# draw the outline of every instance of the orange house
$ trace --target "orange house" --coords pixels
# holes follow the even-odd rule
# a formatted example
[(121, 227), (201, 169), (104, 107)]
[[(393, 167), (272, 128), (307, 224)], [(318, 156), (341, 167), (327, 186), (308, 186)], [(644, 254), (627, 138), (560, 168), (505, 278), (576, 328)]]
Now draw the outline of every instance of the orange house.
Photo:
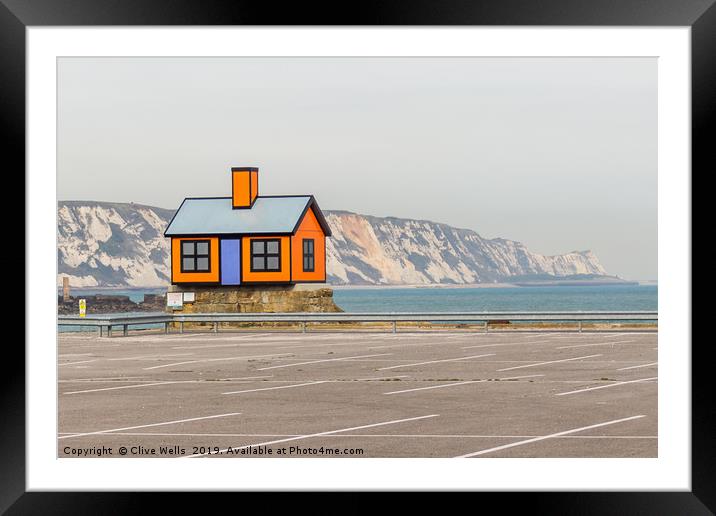
[(313, 195), (289, 196), (260, 196), (258, 186), (258, 169), (253, 167), (231, 168), (232, 184), (232, 197), (185, 198), (163, 234), (171, 239), (171, 284), (191, 284), (231, 286), (265, 284), (288, 284), (326, 281), (326, 237), (331, 236), (330, 229)]

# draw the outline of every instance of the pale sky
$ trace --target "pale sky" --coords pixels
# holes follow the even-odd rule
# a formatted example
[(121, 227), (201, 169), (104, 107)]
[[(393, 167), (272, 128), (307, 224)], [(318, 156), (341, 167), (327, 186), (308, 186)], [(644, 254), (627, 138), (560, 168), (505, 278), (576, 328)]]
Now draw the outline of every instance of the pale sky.
[(230, 196), (230, 166), (255, 166), (260, 168), (260, 194), (314, 194), (322, 209), (342, 209), (370, 215), (425, 219), (474, 230), (484, 237), (522, 241), (532, 251), (550, 255), (591, 248), (609, 272), (627, 279), (657, 279), (657, 62), (655, 58), (61, 58), (58, 65), (58, 199), (132, 202), (176, 209), (185, 196)]

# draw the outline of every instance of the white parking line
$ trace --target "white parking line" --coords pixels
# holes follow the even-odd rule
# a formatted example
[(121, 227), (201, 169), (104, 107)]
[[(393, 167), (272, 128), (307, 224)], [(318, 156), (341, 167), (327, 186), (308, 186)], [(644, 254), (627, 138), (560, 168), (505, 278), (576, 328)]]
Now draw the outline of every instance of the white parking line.
[(185, 330), (184, 334), (173, 334), (162, 336), (160, 334), (159, 338), (163, 338), (167, 340), (175, 340), (191, 338), (197, 338), (202, 339), (207, 338), (216, 337), (216, 335), (210, 335), (205, 332), (200, 331), (193, 332), (190, 330)]
[(599, 386), (582, 389), (566, 392), (555, 394), (556, 396), (560, 396), (589, 391), (607, 388), (628, 384), (635, 383), (643, 382), (655, 380), (659, 377), (650, 377), (652, 378), (647, 378), (629, 381), (617, 382), (606, 385)]
[(582, 344), (578, 345), (562, 346), (555, 348), (558, 349), (565, 349), (585, 347), (596, 346), (602, 346), (618, 344), (623, 344), (637, 342), (636, 340), (628, 340), (624, 341), (606, 341), (595, 343)]
[(542, 341), (520, 341), (505, 343), (497, 343), (480, 345), (463, 347), (462, 349), (470, 349), (486, 347), (506, 346), (510, 346), (540, 344), (554, 344), (554, 340), (546, 340)]
[(74, 362), (59, 364), (58, 363), (58, 367), (73, 365), (88, 363), (97, 361), (99, 359), (92, 359), (94, 360), (89, 360)]
[[(305, 345), (295, 344), (277, 347), (276, 349), (296, 349), (309, 348), (332, 347), (343, 347), (350, 346), (355, 347), (358, 345), (354, 342), (348, 342), (344, 343), (334, 342), (330, 342), (328, 343), (322, 343), (324, 344), (314, 343)], [(373, 349), (371, 347), (367, 349)]]
[[(226, 337), (211, 337), (210, 342), (233, 342), (230, 344), (207, 344), (193, 345), (175, 346), (171, 349), (206, 349), (228, 347), (247, 346), (258, 346), (266, 343), (290, 341), (292, 335), (268, 334), (263, 335), (255, 334), (249, 334), (247, 335), (233, 335)], [(195, 334), (194, 337), (208, 336), (205, 332), (204, 334)]]
[(489, 356), (493, 356), (496, 354), (492, 353), (493, 354), (487, 354), (457, 358), (432, 361), (416, 363), (405, 364), (386, 367), (380, 368), (377, 370), (385, 370), (398, 368), (430, 364), (437, 363), (447, 362), (458, 361), (466, 360), (474, 358), (480, 358)]
[(467, 349), (481, 348), (488, 347), (492, 347), (509, 346), (517, 344), (516, 342), (515, 344), (509, 343), (494, 343), (492, 344), (487, 344), (471, 346), (464, 347), (460, 348), (464, 350)]
[(193, 353), (183, 353), (179, 354), (170, 354), (150, 355), (146, 355), (130, 357), (116, 358), (110, 358), (106, 360), (110, 361), (119, 361), (134, 360), (149, 359), (169, 357), (188, 356), (195, 354)]
[[(191, 346), (176, 346), (171, 349), (177, 350), (186, 350), (190, 349), (199, 350), (219, 348), (240, 347), (256, 347), (269, 345), (270, 342), (282, 342), (285, 340), (277, 338), (269, 340), (264, 339), (256, 342), (250, 340), (238, 342), (233, 342), (229, 344), (201, 345)], [(234, 340), (232, 339), (223, 339), (226, 340)]]
[(95, 435), (134, 429), (143, 428), (180, 423), (225, 417), (239, 415), (242, 413), (227, 413), (215, 415), (192, 418), (163, 422), (119, 428), (82, 433), (59, 436), (58, 439), (63, 439), (77, 437), (81, 437), (89, 435)]
[(559, 360), (542, 362), (523, 365), (511, 367), (509, 368), (499, 369), (498, 372), (507, 371), (516, 369), (533, 367), (543, 365), (566, 362), (571, 361), (602, 356), (601, 354), (592, 355)]
[(72, 383), (89, 382), (109, 381), (120, 380), (130, 381), (135, 380), (141, 380), (146, 377), (95, 377), (91, 378), (84, 378), (70, 379), (58, 380), (58, 382), (68, 382)]
[(468, 381), (437, 385), (438, 386), (431, 386), (418, 388), (408, 389), (396, 391), (386, 392), (382, 394), (389, 395), (410, 392), (427, 390), (436, 389), (454, 386), (485, 382), (488, 380), (479, 380), (475, 381)]
[(621, 368), (616, 370), (620, 371), (624, 370), (628, 370), (642, 368), (647, 367), (654, 366), (658, 364), (658, 362), (655, 362), (651, 363)]
[(243, 380), (256, 379), (271, 378), (275, 375), (265, 375), (261, 376), (257, 376), (239, 377), (235, 377), (227, 378), (224, 380)]
[(415, 347), (420, 346), (424, 347), (425, 346), (431, 346), (440, 345), (433, 342), (425, 342), (411, 343), (403, 342), (405, 343), (388, 345), (371, 346), (366, 349), (372, 350), (377, 349), (400, 348)]
[[(491, 380), (483, 379), (484, 380), (468, 381), (458, 382), (447, 384), (441, 384), (441, 385), (425, 387), (401, 390), (383, 393), (385, 395), (389, 395), (410, 392), (426, 390), (437, 389), (447, 387), (470, 384), (477, 383), (489, 382)], [(508, 380), (513, 380), (525, 378), (538, 377), (545, 376), (543, 375), (529, 375), (525, 376), (519, 376), (515, 377), (499, 378), (495, 381)]]
[(124, 386), (104, 388), (76, 391), (66, 392), (62, 395), (70, 395), (75, 394), (96, 392), (103, 391), (115, 390), (135, 388), (142, 387), (146, 387), (179, 383), (182, 383), (178, 381), (170, 381), (166, 382), (148, 383), (134, 385)]
[[(228, 380), (230, 379), (221, 379), (219, 380), (183, 380), (155, 382), (145, 382), (134, 385), (128, 385), (116, 387), (102, 388), (67, 392), (62, 394), (73, 394), (88, 393), (100, 391), (116, 390), (123, 389), (143, 387), (172, 384), (199, 384), (207, 386), (211, 386), (218, 385), (222, 383), (257, 383), (251, 380), (241, 381), (238, 379)], [(140, 380), (133, 380), (134, 383), (142, 381)], [(76, 383), (78, 382), (67, 381), (70, 383)], [(79, 382), (82, 383), (89, 383), (87, 382)]]
[[(539, 437), (534, 435), (500, 435), (478, 434), (332, 434), (325, 437), (346, 438), (426, 438), (431, 439), (440, 438), (453, 439), (476, 438), (483, 438), (517, 439)], [(302, 434), (238, 433), (168, 433), (146, 432), (115, 432), (111, 435), (134, 436), (177, 437), (297, 437)], [(631, 436), (619, 435), (566, 435), (552, 437), (556, 439), (581, 439), (585, 440), (596, 439), (610, 440), (615, 439), (658, 439), (658, 436), (642, 435)], [(60, 432), (59, 435), (71, 434), (71, 432)]]
[(535, 333), (526, 335), (521, 335), (513, 334), (516, 336), (527, 339), (534, 338), (542, 338), (546, 336), (551, 336), (558, 335), (555, 333), (544, 333), (539, 332)]
[(597, 424), (556, 433), (516, 442), (467, 454), (456, 457), (457, 458), (465, 458), (472, 457), (489, 453), (513, 447), (570, 434), (582, 431), (605, 426), (627, 421), (633, 420), (645, 417), (645, 415), (639, 415), (620, 419)]
[(248, 356), (230, 357), (220, 358), (204, 359), (188, 361), (166, 364), (144, 368), (144, 370), (150, 370), (181, 365), (218, 361), (238, 360), (245, 359), (267, 358), (271, 357), (286, 356), (291, 356), (291, 354), (282, 353), (284, 354), (272, 354), (266, 355)]
[(222, 348), (231, 347), (240, 347), (244, 346), (248, 347), (245, 342), (240, 342), (242, 343), (237, 343), (217, 345), (211, 345), (189, 346), (178, 346), (172, 347), (172, 349), (179, 350), (197, 349), (201, 350), (206, 349)]
[(327, 383), (327, 381), (314, 381), (316, 382), (311, 382), (292, 385), (262, 388), (256, 389), (237, 391), (226, 392), (222, 393), (226, 395), (231, 394), (236, 394), (254, 392), (272, 390), (292, 388), (318, 384)]
[(381, 380), (389, 380), (395, 378), (406, 378), (410, 376), (411, 375), (396, 375), (394, 376), (380, 377), (364, 378), (356, 379), (356, 381), (362, 381)]
[(615, 337), (617, 338), (628, 334), (600, 334), (596, 332), (585, 332), (581, 333), (575, 330), (569, 332), (565, 332), (560, 335), (556, 335), (553, 337), (558, 339), (567, 338), (572, 338), (576, 337), (584, 339), (591, 338), (606, 338)]
[(274, 366), (267, 367), (256, 369), (258, 371), (268, 370), (272, 369), (281, 368), (292, 367), (311, 364), (340, 361), (361, 358), (365, 358), (381, 356), (391, 355), (391, 353), (381, 353), (383, 354), (378, 354), (346, 357), (327, 359), (310, 361), (290, 364), (286, 364)]
[(500, 378), (497, 380), (504, 380), (502, 381), (508, 380), (512, 380), (528, 378), (539, 377), (543, 377), (546, 375), (542, 374), (537, 374), (535, 375), (527, 375), (523, 376), (507, 377)]
[[(371, 424), (353, 427), (323, 432), (303, 435), (265, 442), (246, 445), (234, 448), (230, 449), (235, 452), (239, 450), (254, 447), (265, 446), (273, 444), (328, 435), (356, 430), (406, 422), (420, 420), (428, 418), (437, 417), (439, 414), (432, 414), (430, 415), (420, 416), (416, 417), (389, 421)], [(199, 457), (204, 456), (209, 454), (197, 454), (186, 456), (186, 458)]]

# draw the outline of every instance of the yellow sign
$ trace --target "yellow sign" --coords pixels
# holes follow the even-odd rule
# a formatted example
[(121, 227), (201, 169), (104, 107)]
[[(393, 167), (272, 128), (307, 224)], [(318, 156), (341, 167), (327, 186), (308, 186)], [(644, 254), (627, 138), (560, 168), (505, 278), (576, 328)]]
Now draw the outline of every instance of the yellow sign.
[(85, 317), (86, 315), (86, 300), (84, 299), (80, 299), (79, 302), (79, 316), (81, 317)]

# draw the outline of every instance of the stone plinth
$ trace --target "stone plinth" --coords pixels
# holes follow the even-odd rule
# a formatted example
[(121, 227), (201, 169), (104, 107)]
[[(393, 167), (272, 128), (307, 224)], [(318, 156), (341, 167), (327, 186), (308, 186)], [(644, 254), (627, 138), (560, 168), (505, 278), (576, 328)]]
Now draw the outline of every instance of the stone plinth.
[(192, 303), (185, 303), (182, 310), (167, 310), (180, 313), (266, 313), (289, 312), (340, 312), (344, 311), (333, 302), (333, 290), (324, 284), (298, 284), (294, 285), (219, 287), (203, 287), (176, 285), (171, 285), (168, 292), (194, 292), (196, 300)]

